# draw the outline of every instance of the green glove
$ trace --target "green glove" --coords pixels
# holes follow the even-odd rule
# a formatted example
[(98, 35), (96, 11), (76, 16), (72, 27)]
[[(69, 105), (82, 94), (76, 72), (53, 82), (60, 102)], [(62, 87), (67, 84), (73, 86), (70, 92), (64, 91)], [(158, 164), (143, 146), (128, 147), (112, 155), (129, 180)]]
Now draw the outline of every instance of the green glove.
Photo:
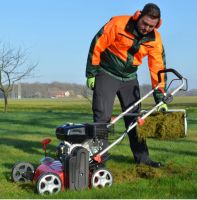
[(92, 90), (94, 89), (95, 83), (95, 77), (90, 77), (92, 78), (87, 78), (87, 83), (86, 83), (88, 88)]
[(157, 110), (158, 111), (165, 112), (163, 111), (168, 111), (168, 107), (167, 104), (164, 103), (158, 107)]

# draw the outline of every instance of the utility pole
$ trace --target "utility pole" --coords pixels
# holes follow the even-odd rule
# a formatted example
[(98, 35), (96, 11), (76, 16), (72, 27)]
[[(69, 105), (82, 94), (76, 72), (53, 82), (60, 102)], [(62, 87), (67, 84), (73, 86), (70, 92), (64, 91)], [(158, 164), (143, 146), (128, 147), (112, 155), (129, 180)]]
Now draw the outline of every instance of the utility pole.
[(21, 83), (18, 83), (18, 99), (21, 99)]

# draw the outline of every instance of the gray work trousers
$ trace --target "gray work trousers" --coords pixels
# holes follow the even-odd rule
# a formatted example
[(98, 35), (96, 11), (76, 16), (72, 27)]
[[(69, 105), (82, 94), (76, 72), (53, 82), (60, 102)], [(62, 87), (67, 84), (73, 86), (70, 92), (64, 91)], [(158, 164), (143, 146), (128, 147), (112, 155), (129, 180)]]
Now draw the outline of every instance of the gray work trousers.
[[(133, 104), (140, 99), (140, 93), (138, 80), (122, 81), (115, 78), (101, 70), (96, 76), (94, 92), (93, 93), (93, 106), (92, 104), (93, 116), (94, 122), (103, 122), (108, 123), (110, 122), (113, 109), (113, 105), (115, 100), (116, 94), (119, 100), (123, 112), (124, 111)], [(139, 140), (136, 132), (136, 128), (133, 128), (128, 134), (129, 138), (131, 151), (133, 152), (135, 162), (138, 163), (145, 162), (149, 157), (148, 148), (145, 140)], [(130, 124), (136, 120), (136, 117), (129, 116), (125, 116), (124, 119), (126, 129)], [(131, 111), (132, 112), (139, 112), (141, 106)]]

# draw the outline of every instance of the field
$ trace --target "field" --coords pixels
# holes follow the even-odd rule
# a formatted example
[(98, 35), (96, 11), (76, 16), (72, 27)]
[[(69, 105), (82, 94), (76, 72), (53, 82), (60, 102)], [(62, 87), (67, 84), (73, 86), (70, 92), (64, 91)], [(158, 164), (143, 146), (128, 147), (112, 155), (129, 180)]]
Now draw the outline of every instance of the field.
[[(59, 125), (69, 122), (81, 123), (86, 122), (92, 122), (91, 104), (86, 100), (82, 99), (77, 99), (59, 100), (55, 99), (43, 100), (9, 100), (9, 108), (7, 113), (3, 113), (3, 100), (0, 101), (0, 198), (5, 199), (25, 199), (23, 198), (34, 199), (48, 198), (57, 199), (111, 199), (116, 198), (120, 199), (143, 198), (160, 199), (164, 198), (177, 199), (197, 198), (197, 97), (175, 97), (175, 99), (169, 108), (179, 108), (187, 110), (188, 118), (188, 137), (171, 140), (147, 139), (150, 154), (153, 160), (164, 162), (165, 166), (159, 169), (151, 168), (144, 166), (136, 166), (133, 161), (127, 137), (118, 145), (110, 150), (111, 157), (107, 163), (107, 168), (113, 173), (114, 183), (110, 188), (96, 189), (89, 189), (81, 191), (67, 191), (48, 196), (41, 196), (35, 193), (35, 185), (31, 183), (12, 183), (10, 176), (13, 164), (19, 161), (25, 161), (33, 163), (35, 166), (39, 165), (39, 161), (44, 155), (40, 141), (46, 137), (50, 137), (52, 142), (48, 147), (48, 155), (55, 158), (55, 151), (58, 141), (55, 136), (55, 128)], [(116, 127), (116, 133), (111, 139), (121, 134), (124, 129), (123, 122), (119, 122)], [(142, 106), (146, 109), (151, 108), (153, 100), (149, 99)], [(120, 113), (119, 105), (117, 102), (114, 107), (114, 114)]]

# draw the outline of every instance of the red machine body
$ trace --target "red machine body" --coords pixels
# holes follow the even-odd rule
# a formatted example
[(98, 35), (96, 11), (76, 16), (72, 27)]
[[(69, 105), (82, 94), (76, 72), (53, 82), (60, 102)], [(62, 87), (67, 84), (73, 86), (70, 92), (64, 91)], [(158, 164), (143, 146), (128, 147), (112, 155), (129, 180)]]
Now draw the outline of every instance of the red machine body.
[(64, 174), (63, 167), (62, 163), (58, 160), (54, 160), (51, 162), (47, 162), (47, 161), (42, 164), (38, 166), (34, 174), (33, 181), (33, 182), (37, 182), (41, 175), (47, 172), (50, 172), (55, 174), (60, 177), (62, 184), (62, 189), (63, 191), (66, 186), (65, 183), (65, 178), (66, 178)]

